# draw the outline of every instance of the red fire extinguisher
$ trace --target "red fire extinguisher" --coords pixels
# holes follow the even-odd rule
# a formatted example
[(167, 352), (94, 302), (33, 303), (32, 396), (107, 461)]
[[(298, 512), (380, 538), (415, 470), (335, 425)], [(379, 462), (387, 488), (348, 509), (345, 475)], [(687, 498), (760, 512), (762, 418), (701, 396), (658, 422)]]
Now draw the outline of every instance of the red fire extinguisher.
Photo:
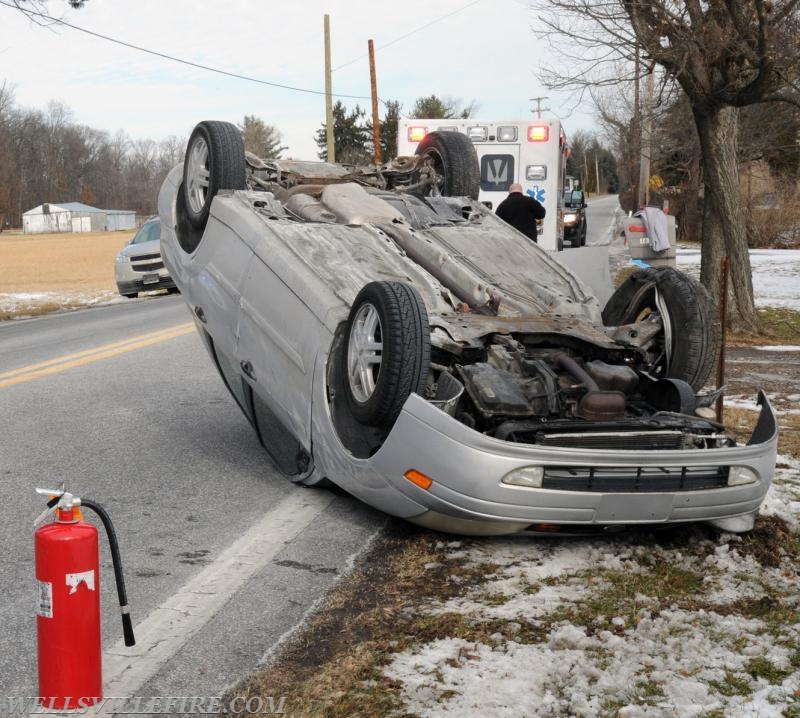
[(81, 499), (61, 490), (36, 489), (38, 493), (49, 496), (47, 515), (55, 506), (55, 520), (35, 530), (35, 556), (37, 591), (38, 670), (40, 703), (50, 710), (64, 710), (91, 706), (103, 699), (102, 672), (98, 532), (94, 525), (84, 521), (80, 511), (81, 506), (91, 509), (100, 517), (108, 536), (122, 615), (125, 646), (135, 645), (130, 614), (128, 608), (116, 534), (106, 511), (96, 502)]

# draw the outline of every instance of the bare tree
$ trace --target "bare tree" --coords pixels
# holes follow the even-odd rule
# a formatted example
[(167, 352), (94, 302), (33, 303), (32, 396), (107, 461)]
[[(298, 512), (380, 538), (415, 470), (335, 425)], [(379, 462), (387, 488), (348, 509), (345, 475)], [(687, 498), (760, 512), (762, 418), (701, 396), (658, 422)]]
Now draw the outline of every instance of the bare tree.
[(10, 112), (14, 101), (13, 88), (4, 81), (0, 86), (0, 232), (4, 228), (6, 221), (6, 216), (11, 210), (13, 201), (11, 188), (15, 173), (15, 159), (13, 151), (11, 120)]
[[(755, 331), (759, 326), (754, 304), (744, 216), (739, 196), (737, 129), (739, 108), (765, 102), (786, 102), (800, 104), (797, 82), (800, 47), (797, 41), (799, 0), (747, 0), (709, 3), (698, 0), (611, 0), (602, 4), (591, 0), (548, 0), (548, 7), (541, 16), (550, 38), (569, 36), (575, 57), (546, 74), (545, 81), (552, 87), (571, 87), (581, 93), (591, 86), (613, 85), (633, 79), (635, 51), (640, 47), (648, 61), (663, 69), (666, 81), (675, 81), (686, 95), (699, 139), (704, 183), (702, 281), (715, 296), (719, 294), (721, 257), (727, 256), (731, 262), (732, 318), (736, 326)], [(611, 62), (616, 63), (617, 73), (608, 73)], [(624, 71), (619, 73), (619, 61), (625, 61)]]

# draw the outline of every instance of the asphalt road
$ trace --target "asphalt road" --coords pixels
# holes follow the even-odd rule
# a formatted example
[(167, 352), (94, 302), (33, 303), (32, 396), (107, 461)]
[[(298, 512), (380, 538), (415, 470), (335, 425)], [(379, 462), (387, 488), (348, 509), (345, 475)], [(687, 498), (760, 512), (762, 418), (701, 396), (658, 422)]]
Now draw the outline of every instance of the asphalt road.
[(44, 507), (33, 488), (65, 482), (67, 490), (102, 503), (112, 515), (119, 537), (133, 619), (143, 640), (135, 651), (120, 650), (121, 630), (108, 550), (101, 531), (101, 574), (104, 648), (117, 655), (106, 656), (106, 677), (115, 691), (107, 695), (176, 696), (215, 696), (255, 668), (287, 630), (291, 630), (383, 524), (386, 518), (347, 496), (293, 486), (276, 472), (213, 368), (181, 298), (164, 296), (0, 325), (0, 488), (5, 515), (0, 526), (0, 564), (2, 647), (0, 651), (0, 696), (32, 696), (37, 692), (33, 520)]

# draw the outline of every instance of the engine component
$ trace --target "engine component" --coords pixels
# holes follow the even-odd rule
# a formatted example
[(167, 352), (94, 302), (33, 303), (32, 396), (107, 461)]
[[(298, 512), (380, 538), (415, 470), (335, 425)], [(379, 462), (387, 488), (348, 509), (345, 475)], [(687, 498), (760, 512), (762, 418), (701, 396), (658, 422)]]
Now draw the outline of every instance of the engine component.
[(583, 384), (587, 392), (579, 401), (576, 414), (582, 418), (594, 421), (620, 419), (625, 417), (626, 397), (622, 392), (601, 390), (595, 380), (573, 358), (562, 352), (558, 352), (549, 356), (550, 361), (564, 370)]
[(522, 390), (518, 377), (505, 370), (499, 369), (487, 363), (478, 363), (469, 365), (457, 365), (457, 370), (463, 381), (468, 394), (480, 412), (486, 417), (505, 416), (526, 417), (534, 414), (533, 408)]
[(644, 399), (658, 410), (690, 415), (694, 414), (697, 404), (697, 399), (693, 389), (687, 382), (674, 378), (655, 379), (648, 374), (641, 372), (641, 392)]
[(585, 363), (586, 370), (597, 383), (600, 389), (620, 391), (629, 396), (635, 392), (639, 382), (639, 377), (631, 367), (622, 365), (611, 365), (599, 360), (595, 360)]

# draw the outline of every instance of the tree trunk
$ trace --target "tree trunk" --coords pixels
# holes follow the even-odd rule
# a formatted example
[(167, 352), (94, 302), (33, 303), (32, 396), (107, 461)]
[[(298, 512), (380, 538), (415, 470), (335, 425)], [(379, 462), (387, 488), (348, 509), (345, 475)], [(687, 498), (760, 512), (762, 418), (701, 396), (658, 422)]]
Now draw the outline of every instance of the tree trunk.
[(758, 333), (759, 323), (754, 304), (751, 268), (747, 243), (745, 216), (739, 192), (737, 150), (738, 110), (730, 106), (704, 113), (695, 110), (695, 118), (703, 154), (704, 188), (703, 232), (701, 262), (701, 281), (718, 301), (721, 289), (721, 259), (727, 255), (729, 262), (729, 306), (728, 325), (735, 330), (742, 330)]

